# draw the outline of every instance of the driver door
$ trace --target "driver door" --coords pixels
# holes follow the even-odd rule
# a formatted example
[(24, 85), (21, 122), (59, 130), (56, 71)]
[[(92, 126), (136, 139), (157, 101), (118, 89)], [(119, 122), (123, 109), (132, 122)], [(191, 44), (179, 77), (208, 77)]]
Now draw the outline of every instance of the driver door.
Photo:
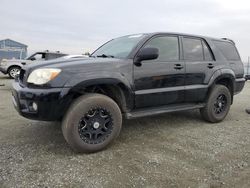
[(134, 65), (134, 75), (135, 97), (135, 107), (138, 108), (150, 107), (163, 105), (183, 103), (184, 102), (185, 82), (184, 80), (185, 76), (185, 64), (183, 60), (180, 60), (180, 46), (179, 37), (174, 35), (163, 35), (159, 36), (156, 36), (150, 39), (142, 48), (151, 47), (159, 49), (159, 55), (157, 59), (151, 60), (146, 60), (141, 62), (141, 66)]

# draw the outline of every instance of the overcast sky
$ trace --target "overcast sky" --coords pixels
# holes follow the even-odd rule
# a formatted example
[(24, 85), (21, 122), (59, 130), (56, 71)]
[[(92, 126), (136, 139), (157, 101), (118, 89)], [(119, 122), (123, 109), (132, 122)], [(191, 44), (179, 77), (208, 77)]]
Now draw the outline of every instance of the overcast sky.
[(179, 32), (204, 35), (221, 38), (226, 37), (233, 39), (236, 43), (242, 58), (245, 62), (250, 54), (250, 1), (244, 0), (181, 0), (177, 1), (157, 0), (91, 0), (87, 1), (81, 0), (0, 0), (0, 39), (10, 38), (28, 45), (29, 53), (39, 50), (58, 50), (73, 54), (79, 54), (88, 51), (92, 51), (100, 45), (110, 39), (123, 35), (146, 32), (165, 31)]

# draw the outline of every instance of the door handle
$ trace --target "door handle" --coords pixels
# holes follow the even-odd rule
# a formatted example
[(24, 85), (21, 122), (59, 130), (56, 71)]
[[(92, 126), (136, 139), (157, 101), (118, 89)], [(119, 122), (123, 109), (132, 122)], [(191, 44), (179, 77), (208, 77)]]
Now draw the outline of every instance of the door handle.
[(174, 69), (181, 70), (179, 69), (183, 69), (183, 66), (180, 64), (175, 64)]
[(211, 69), (215, 66), (211, 63), (210, 64), (209, 62), (207, 67), (210, 69)]

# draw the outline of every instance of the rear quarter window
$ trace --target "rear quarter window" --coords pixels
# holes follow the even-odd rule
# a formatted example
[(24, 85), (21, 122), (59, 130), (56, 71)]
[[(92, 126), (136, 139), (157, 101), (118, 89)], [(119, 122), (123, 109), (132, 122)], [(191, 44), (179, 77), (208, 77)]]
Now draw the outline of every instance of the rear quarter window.
[(215, 45), (221, 52), (227, 60), (232, 61), (239, 61), (240, 59), (240, 57), (236, 49), (235, 45), (229, 42), (225, 41), (226, 42), (222, 41), (213, 41)]

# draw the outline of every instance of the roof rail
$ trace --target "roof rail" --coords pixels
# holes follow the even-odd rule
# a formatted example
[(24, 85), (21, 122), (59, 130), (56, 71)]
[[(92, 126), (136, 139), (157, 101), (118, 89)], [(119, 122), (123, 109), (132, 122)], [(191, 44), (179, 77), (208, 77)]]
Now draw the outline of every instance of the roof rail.
[(231, 39), (227, 38), (223, 38), (221, 39), (226, 40), (232, 42), (234, 44), (236, 43)]

